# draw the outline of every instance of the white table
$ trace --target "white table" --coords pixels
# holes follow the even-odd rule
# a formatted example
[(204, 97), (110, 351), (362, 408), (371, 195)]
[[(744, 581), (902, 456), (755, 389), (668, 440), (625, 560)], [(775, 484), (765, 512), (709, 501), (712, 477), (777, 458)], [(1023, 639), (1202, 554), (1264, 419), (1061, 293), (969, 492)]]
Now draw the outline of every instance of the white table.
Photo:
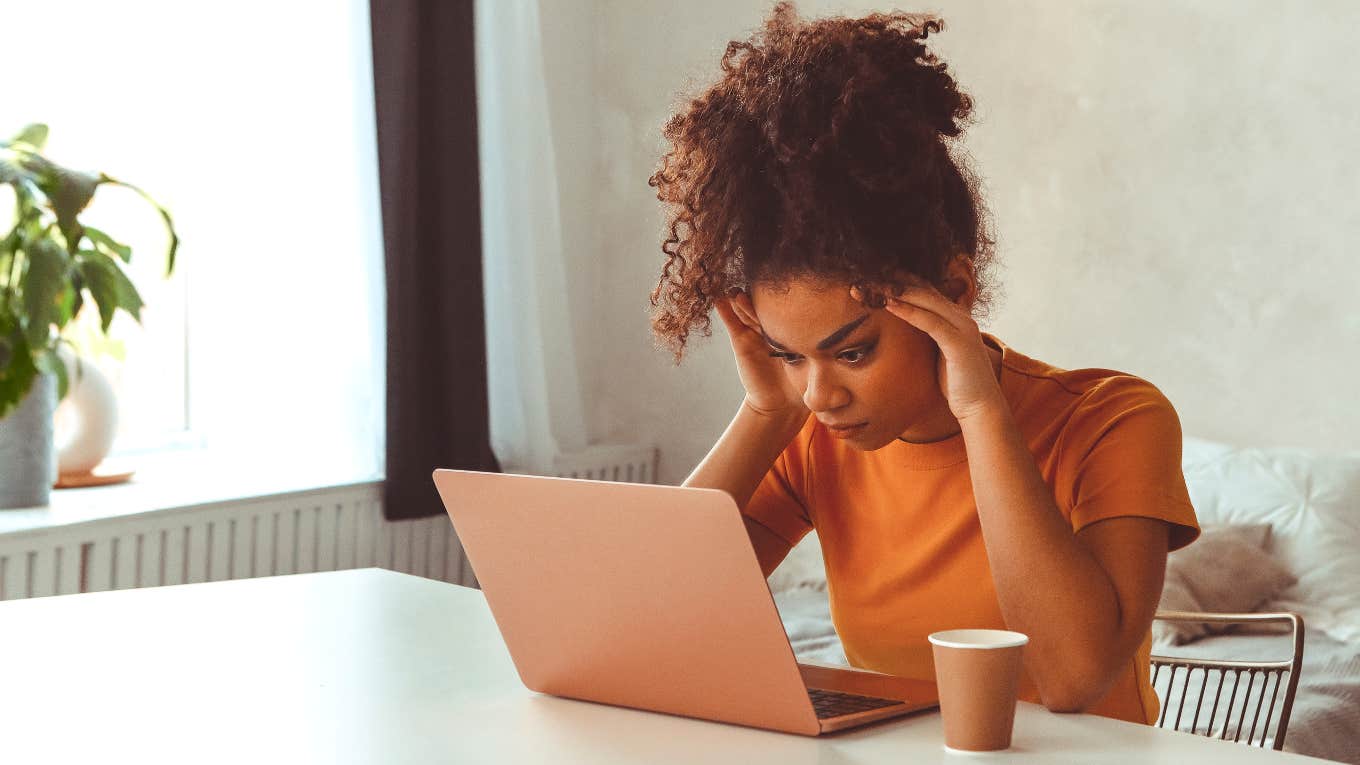
[(1019, 705), (1013, 750), (993, 755), (950, 755), (942, 750), (940, 717), (929, 713), (817, 739), (542, 696), (521, 686), (480, 591), (376, 568), (0, 602), (0, 762), (265, 763), (769, 763), (778, 765), (965, 761), (1209, 763), (1316, 761), (1087, 715), (1057, 715), (1031, 704)]

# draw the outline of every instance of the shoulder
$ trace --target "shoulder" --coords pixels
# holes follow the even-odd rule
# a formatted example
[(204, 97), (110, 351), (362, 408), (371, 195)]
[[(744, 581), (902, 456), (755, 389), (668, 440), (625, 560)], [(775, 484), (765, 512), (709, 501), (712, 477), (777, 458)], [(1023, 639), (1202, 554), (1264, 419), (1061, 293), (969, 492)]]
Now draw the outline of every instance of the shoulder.
[(1006, 348), (1002, 361), (1008, 378), (1003, 380), (1003, 386), (1018, 421), (1027, 433), (1048, 434), (1046, 441), (1058, 450), (1061, 462), (1082, 461), (1101, 445), (1120, 444), (1123, 449), (1132, 448), (1164, 450), (1171, 449), (1179, 455), (1181, 434), (1179, 418), (1170, 400), (1155, 384), (1135, 374), (1107, 368), (1062, 369)]
[(1047, 423), (1062, 422), (1064, 430), (1075, 428), (1097, 435), (1129, 418), (1176, 419), (1175, 409), (1166, 395), (1152, 382), (1131, 373), (1105, 368), (1062, 369), (1006, 348), (1002, 363), (1010, 378), (1007, 393), (1018, 414), (1026, 414)]
[(1118, 517), (1140, 517), (1161, 520), (1170, 524), (1170, 550), (1185, 546), (1198, 535), (1198, 526), (1181, 469), (1182, 431), (1177, 413), (1168, 398), (1152, 383), (1136, 376), (1104, 370), (1078, 370), (1088, 375), (1082, 382), (1062, 434), (1054, 484), (1060, 504), (1068, 507), (1074, 532), (1101, 520)]
[(1146, 479), (1154, 475), (1179, 476), (1182, 432), (1178, 414), (1170, 401), (1156, 385), (1138, 376), (1106, 369), (1084, 369), (1067, 373), (1063, 382), (1068, 387), (1070, 399), (1061, 428), (1058, 465), (1074, 483), (1094, 473), (1126, 474)]
[(1141, 377), (1109, 369), (1082, 369), (1064, 373), (1052, 381), (1062, 390), (1056, 396), (1067, 400), (1056, 408), (1063, 416), (1062, 435), (1063, 453), (1069, 459), (1083, 460), (1102, 446), (1117, 444), (1126, 455), (1130, 449), (1164, 451), (1172, 448), (1179, 455), (1181, 432), (1179, 418), (1172, 403), (1158, 387)]
[(1109, 370), (1077, 370), (1090, 376), (1077, 378), (1068, 383), (1076, 390), (1073, 411), (1073, 419), (1090, 428), (1107, 428), (1131, 417), (1162, 419), (1177, 417), (1173, 405), (1158, 387), (1143, 378)]

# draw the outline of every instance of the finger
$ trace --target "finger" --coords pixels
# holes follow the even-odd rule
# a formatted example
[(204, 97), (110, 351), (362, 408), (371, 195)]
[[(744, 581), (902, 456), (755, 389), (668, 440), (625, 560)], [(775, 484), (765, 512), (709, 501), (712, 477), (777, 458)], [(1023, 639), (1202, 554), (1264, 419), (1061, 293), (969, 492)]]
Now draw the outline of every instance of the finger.
[[(900, 300), (907, 291), (922, 290), (940, 295), (953, 304), (958, 305), (956, 301), (943, 294), (933, 284), (918, 277), (907, 275), (906, 283), (901, 292), (895, 294), (888, 291), (883, 291), (879, 293), (885, 301), (896, 299)], [(850, 298), (858, 302), (865, 303), (869, 296), (858, 287), (849, 287)]]
[(896, 296), (890, 296), (884, 307), (890, 309), (895, 306), (911, 305), (928, 310), (942, 317), (962, 333), (977, 330), (976, 324), (969, 312), (957, 303), (949, 299), (932, 286), (909, 286)]
[[(918, 298), (918, 294), (924, 289), (916, 286), (908, 286), (897, 296), (885, 295), (883, 309), (909, 322), (915, 323), (909, 316), (917, 316), (910, 309), (915, 308), (924, 309), (939, 315), (957, 328), (959, 323), (951, 317), (949, 308), (938, 301)], [(856, 287), (851, 287), (849, 293), (853, 300), (864, 303), (865, 297), (863, 291)], [(919, 285), (925, 283), (912, 277), (913, 283)]]
[(959, 328), (935, 311), (908, 301), (890, 299), (885, 305), (884, 310), (930, 335), (942, 348), (954, 345), (961, 335)]

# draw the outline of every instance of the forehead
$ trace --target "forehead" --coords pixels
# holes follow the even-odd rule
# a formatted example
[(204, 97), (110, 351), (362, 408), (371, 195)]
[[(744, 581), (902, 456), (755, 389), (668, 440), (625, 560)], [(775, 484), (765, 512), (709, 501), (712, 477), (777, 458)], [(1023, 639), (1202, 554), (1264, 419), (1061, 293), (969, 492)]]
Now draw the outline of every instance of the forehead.
[(780, 283), (756, 283), (752, 288), (751, 299), (759, 321), (768, 336), (790, 347), (804, 345), (813, 346), (848, 323), (869, 313), (871, 317), (861, 325), (861, 329), (872, 327), (878, 319), (877, 312), (870, 311), (849, 296), (849, 284), (810, 277), (803, 277)]

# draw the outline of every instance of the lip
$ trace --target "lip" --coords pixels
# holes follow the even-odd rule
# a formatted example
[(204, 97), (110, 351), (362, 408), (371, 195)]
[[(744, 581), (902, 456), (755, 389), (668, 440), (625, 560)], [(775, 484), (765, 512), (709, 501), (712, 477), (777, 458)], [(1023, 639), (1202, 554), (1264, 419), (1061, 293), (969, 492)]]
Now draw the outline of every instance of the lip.
[(839, 438), (846, 438), (856, 434), (864, 428), (868, 423), (867, 422), (845, 425), (832, 425), (823, 423), (832, 436)]

